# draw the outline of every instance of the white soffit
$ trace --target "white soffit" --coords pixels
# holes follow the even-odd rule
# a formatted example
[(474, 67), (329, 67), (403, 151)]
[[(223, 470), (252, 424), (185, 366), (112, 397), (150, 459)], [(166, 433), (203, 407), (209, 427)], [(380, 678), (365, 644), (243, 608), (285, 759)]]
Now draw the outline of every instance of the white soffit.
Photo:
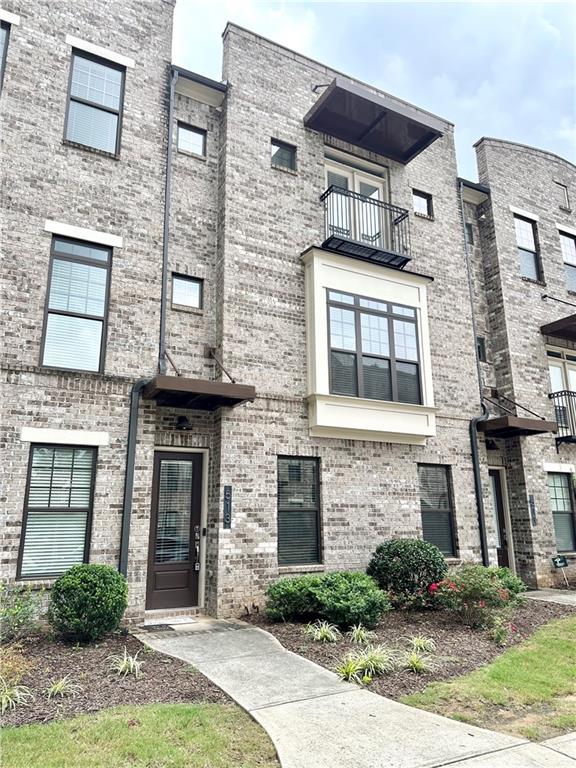
[(11, 12), (0, 9), (0, 20), (10, 24), (16, 26), (20, 24), (20, 16)]
[(111, 50), (94, 44), (71, 35), (66, 35), (66, 43), (75, 48), (116, 63), (128, 68), (135, 68), (135, 63), (134, 59), (115, 52)]
[(543, 467), (546, 472), (556, 473), (575, 474), (575, 464), (549, 463), (544, 463)]
[(123, 246), (123, 238), (112, 234), (70, 225), (52, 220), (46, 220), (44, 230), (57, 235), (113, 247), (120, 248)]
[(105, 432), (87, 431), (83, 430), (22, 427), (20, 440), (24, 442), (54, 444), (76, 445), (87, 446), (105, 446), (109, 444), (109, 433)]

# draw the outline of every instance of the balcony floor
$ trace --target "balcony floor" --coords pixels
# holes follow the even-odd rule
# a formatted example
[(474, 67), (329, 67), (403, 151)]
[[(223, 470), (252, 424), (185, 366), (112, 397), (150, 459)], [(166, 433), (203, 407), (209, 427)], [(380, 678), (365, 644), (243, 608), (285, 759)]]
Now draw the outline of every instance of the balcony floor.
[(332, 235), (322, 243), (322, 247), (329, 250), (349, 256), (401, 269), (405, 267), (411, 260), (409, 256), (384, 249), (377, 248), (371, 245), (335, 235)]

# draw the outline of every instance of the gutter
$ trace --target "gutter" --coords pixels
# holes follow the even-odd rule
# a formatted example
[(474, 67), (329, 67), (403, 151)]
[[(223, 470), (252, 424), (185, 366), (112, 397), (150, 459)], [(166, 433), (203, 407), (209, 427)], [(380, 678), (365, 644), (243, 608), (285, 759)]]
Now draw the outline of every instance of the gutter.
[(166, 315), (168, 272), (168, 248), (171, 202), (171, 183), (174, 104), (176, 82), (179, 76), (177, 68), (171, 66), (168, 112), (168, 130), (166, 156), (165, 198), (164, 209), (162, 278), (160, 317), (159, 344), (158, 371), (162, 374), (166, 374)]
[(133, 492), (136, 448), (138, 421), (138, 415), (141, 392), (151, 379), (141, 378), (134, 383), (131, 392), (131, 397), (128, 430), (127, 449), (125, 472), (124, 493), (120, 541), (119, 572), (125, 576), (127, 575), (128, 558)]
[(465, 229), (465, 219), (463, 193), (464, 180), (459, 178), (458, 183), (459, 199), (463, 236), (471, 313), (471, 320), (474, 339), (475, 354), (481, 414), (471, 419), (469, 423), (469, 431), (477, 508), (478, 523), (482, 561), (484, 566), (489, 566), (489, 561), (484, 502), (478, 448), (477, 424), (489, 418), (489, 413), (483, 401), (482, 380), (482, 375), (476, 342), (477, 334), (476, 316), (474, 306), (474, 294), (470, 254)]

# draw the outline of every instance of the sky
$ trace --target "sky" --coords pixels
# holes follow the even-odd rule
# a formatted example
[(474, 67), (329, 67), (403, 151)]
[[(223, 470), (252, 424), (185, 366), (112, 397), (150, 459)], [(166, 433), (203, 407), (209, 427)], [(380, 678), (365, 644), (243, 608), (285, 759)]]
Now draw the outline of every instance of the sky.
[(454, 123), (459, 174), (471, 180), (478, 179), (473, 144), (484, 135), (518, 142), (548, 150), (576, 163), (576, 2), (470, 2), (466, 0), (439, 3), (434, 0), (390, 2), (301, 2), (282, 0), (177, 0), (174, 24), (173, 63), (217, 80), (221, 79), (222, 31), (229, 20), (425, 109)]

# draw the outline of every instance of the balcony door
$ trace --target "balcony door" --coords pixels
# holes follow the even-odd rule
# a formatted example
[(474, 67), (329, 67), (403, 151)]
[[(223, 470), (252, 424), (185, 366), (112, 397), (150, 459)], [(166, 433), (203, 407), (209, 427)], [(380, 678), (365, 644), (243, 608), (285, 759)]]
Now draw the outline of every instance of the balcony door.
[(559, 426), (559, 436), (568, 434), (572, 435), (576, 434), (576, 355), (564, 350), (547, 349), (550, 392), (556, 394), (553, 398), (555, 414), (555, 419)]
[(387, 221), (384, 211), (377, 203), (386, 201), (386, 187), (383, 178), (340, 164), (331, 162), (326, 164), (326, 188), (333, 186), (343, 190), (342, 194), (335, 193), (330, 198), (330, 234), (353, 240), (381, 249), (386, 247), (388, 242)]
[(505, 474), (503, 468), (490, 468), (489, 473), (492, 505), (493, 509), (496, 540), (497, 558), (497, 562), (499, 566), (511, 567), (514, 571), (513, 557), (511, 555), (511, 537), (509, 534), (509, 525), (507, 505), (506, 485)]

